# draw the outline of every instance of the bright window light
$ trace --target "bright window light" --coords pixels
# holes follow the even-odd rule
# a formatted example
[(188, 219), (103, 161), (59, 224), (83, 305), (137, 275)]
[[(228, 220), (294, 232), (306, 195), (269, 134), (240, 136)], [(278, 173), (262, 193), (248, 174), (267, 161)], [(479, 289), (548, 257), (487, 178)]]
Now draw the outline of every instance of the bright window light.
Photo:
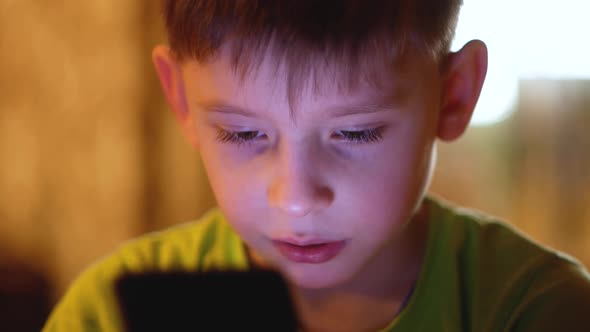
[(519, 79), (543, 78), (548, 79), (590, 79), (590, 20), (587, 15), (590, 11), (590, 2), (586, 0), (562, 0), (558, 2), (546, 0), (465, 0), (459, 20), (456, 36), (452, 48), (455, 52), (468, 41), (474, 39), (481, 39), (488, 45), (489, 59), (488, 75), (472, 120), (474, 127), (494, 124), (508, 117), (514, 109), (517, 97)]

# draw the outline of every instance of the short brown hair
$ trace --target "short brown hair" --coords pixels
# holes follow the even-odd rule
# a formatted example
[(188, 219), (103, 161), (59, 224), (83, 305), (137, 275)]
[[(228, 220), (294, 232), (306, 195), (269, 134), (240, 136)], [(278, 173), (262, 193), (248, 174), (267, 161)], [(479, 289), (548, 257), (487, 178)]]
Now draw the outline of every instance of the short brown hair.
[(294, 83), (306, 77), (315, 69), (333, 68), (339, 75), (344, 74), (350, 84), (360, 79), (359, 74), (370, 75), (364, 69), (375, 65), (376, 60), (393, 62), (393, 58), (412, 49), (437, 59), (448, 53), (453, 37), (462, 0), (163, 0), (163, 11), (171, 50), (178, 59), (193, 58), (201, 62), (217, 55), (223, 46), (229, 45), (230, 55), (235, 69), (240, 68), (245, 72), (260, 63), (260, 59), (270, 51), (277, 64), (284, 64), (288, 71), (289, 82)]

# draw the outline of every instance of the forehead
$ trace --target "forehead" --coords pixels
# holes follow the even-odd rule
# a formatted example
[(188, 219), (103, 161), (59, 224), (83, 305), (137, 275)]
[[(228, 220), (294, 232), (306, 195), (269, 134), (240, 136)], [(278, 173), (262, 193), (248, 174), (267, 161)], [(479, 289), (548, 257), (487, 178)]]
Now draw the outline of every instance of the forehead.
[(266, 109), (271, 105), (288, 105), (292, 117), (308, 109), (310, 104), (314, 104), (373, 103), (379, 104), (392, 103), (402, 103), (416, 91), (424, 91), (424, 87), (420, 88), (427, 80), (432, 79), (437, 67), (435, 63), (416, 57), (407, 57), (396, 62), (368, 61), (358, 64), (359, 68), (347, 68), (351, 64), (318, 60), (310, 61), (298, 68), (292, 65), (279, 62), (268, 55), (245, 67), (236, 66), (227, 55), (221, 54), (206, 62), (199, 62), (195, 60), (189, 60), (183, 63), (182, 70), (188, 97), (191, 102), (199, 104), (224, 103), (256, 109)]

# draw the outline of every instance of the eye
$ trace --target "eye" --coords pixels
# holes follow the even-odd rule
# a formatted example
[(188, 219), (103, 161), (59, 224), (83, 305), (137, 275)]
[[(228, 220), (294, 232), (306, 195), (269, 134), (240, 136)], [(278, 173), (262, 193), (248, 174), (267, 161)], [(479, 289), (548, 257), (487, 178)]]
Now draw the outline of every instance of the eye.
[(247, 143), (266, 138), (266, 134), (259, 131), (229, 131), (219, 128), (217, 130), (217, 139), (219, 142), (226, 143), (240, 144)]
[(380, 127), (378, 128), (374, 128), (358, 131), (354, 131), (344, 130), (336, 131), (333, 135), (334, 138), (346, 141), (348, 143), (356, 144), (367, 143), (372, 143), (377, 142), (381, 140), (384, 128)]

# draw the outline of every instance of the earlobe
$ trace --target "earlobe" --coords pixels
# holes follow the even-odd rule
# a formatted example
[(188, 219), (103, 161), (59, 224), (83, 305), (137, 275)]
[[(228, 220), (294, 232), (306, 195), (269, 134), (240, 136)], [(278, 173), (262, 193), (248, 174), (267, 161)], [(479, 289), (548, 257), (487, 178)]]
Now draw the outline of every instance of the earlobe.
[(169, 48), (163, 44), (155, 47), (152, 53), (152, 60), (159, 78), (164, 95), (168, 104), (173, 112), (183, 131), (184, 135), (191, 145), (198, 148), (194, 123), (189, 111), (185, 93), (184, 83), (179, 65), (177, 61), (173, 56)]
[(450, 141), (456, 139), (462, 135), (466, 129), (468, 125), (480, 94), (487, 71), (487, 49), (485, 44), (478, 40), (474, 40), (465, 45), (460, 51), (450, 54), (443, 70), (443, 87), (441, 93), (441, 107), (439, 119), (437, 136), (443, 140)]

